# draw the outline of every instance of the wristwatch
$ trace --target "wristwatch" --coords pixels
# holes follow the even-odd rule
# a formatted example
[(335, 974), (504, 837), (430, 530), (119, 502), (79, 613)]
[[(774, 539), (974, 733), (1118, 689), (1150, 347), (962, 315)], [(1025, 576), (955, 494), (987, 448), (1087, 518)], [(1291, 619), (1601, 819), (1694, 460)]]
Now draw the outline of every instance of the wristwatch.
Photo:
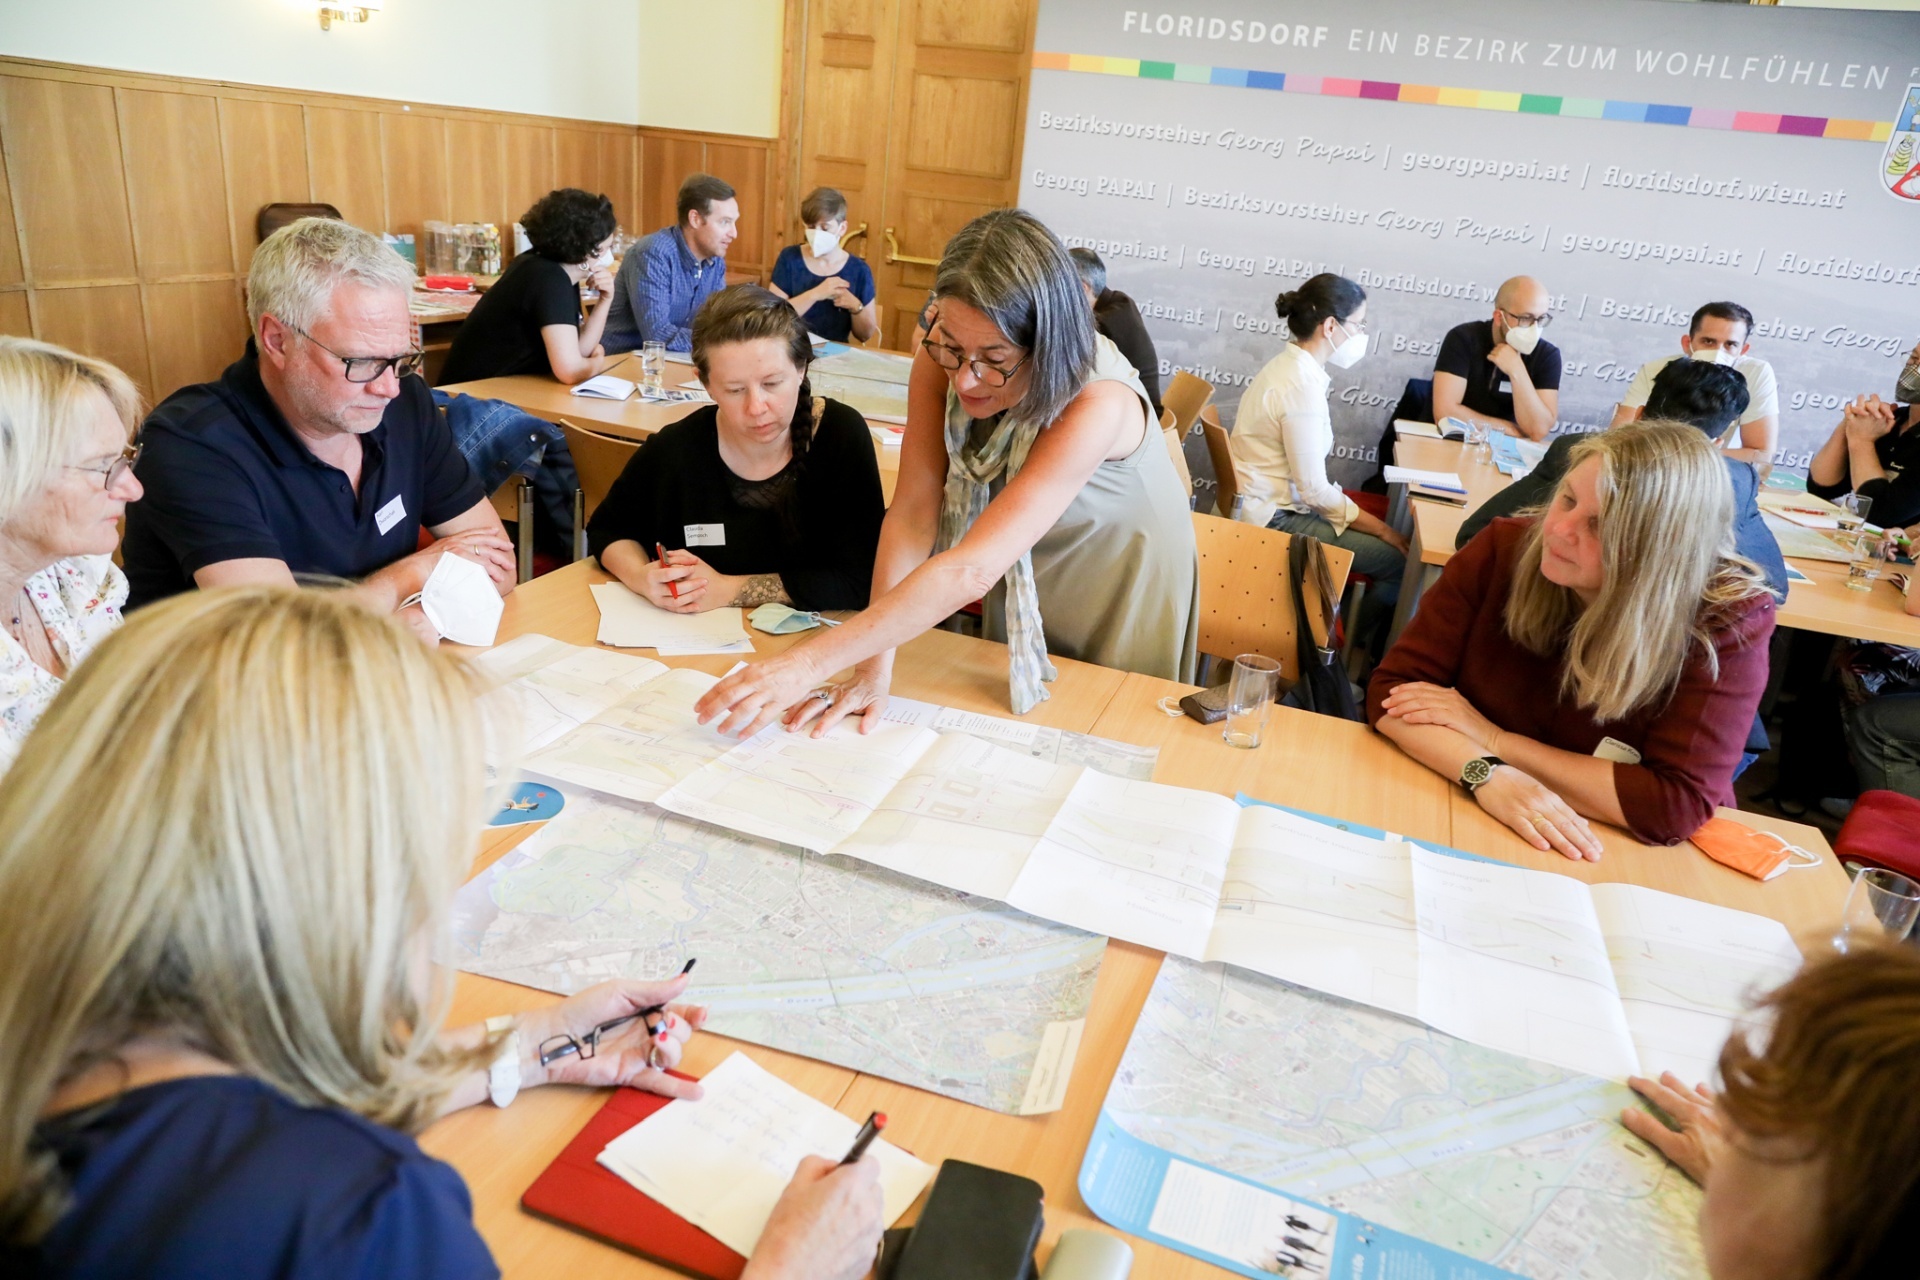
[(1473, 794), (1491, 778), (1494, 769), (1506, 763), (1499, 758), (1494, 756), (1484, 756), (1467, 761), (1461, 768), (1458, 780), (1469, 794)]

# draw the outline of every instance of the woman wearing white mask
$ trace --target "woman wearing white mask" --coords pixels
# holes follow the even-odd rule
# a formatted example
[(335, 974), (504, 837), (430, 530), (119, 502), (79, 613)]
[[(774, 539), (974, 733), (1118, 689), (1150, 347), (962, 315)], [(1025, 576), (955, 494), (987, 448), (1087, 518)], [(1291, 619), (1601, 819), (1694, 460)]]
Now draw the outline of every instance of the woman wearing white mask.
[[(621, 358), (605, 356), (601, 340), (615, 294), (611, 247), (619, 226), (609, 198), (573, 188), (554, 190), (535, 203), (519, 220), (532, 246), (517, 256), (460, 327), (438, 381), (452, 383), (492, 377), (548, 373), (569, 386), (587, 380)], [(599, 297), (582, 320), (579, 286), (590, 280)]]
[(780, 252), (771, 274), (771, 291), (790, 301), (811, 332), (830, 341), (846, 342), (851, 337), (871, 343), (879, 334), (873, 275), (867, 263), (840, 246), (847, 229), (847, 201), (836, 189), (821, 187), (810, 192), (801, 203), (801, 217), (806, 229), (804, 244), (788, 246)]
[(1328, 405), (1331, 380), (1325, 368), (1348, 369), (1365, 354), (1369, 340), (1365, 330), (1366, 294), (1360, 286), (1345, 277), (1325, 272), (1276, 297), (1275, 309), (1293, 337), (1254, 379), (1242, 397), (1230, 443), (1240, 493), (1247, 499), (1236, 518), (1286, 532), (1304, 534), (1354, 552), (1353, 573), (1367, 575), (1375, 585), (1368, 598), (1383, 607), (1395, 601), (1409, 543), (1401, 534), (1359, 506), (1328, 478), (1326, 464), (1335, 443)]

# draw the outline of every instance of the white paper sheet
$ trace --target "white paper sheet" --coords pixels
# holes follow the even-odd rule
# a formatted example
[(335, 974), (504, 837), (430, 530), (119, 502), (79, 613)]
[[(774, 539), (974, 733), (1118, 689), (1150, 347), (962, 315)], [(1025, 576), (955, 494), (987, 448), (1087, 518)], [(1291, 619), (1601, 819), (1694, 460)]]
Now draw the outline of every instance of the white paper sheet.
[(621, 648), (656, 648), (670, 656), (709, 653), (752, 652), (752, 645), (739, 608), (724, 608), (689, 614), (679, 614), (660, 609), (618, 582), (591, 585), (590, 589), (601, 615), (597, 636), (599, 643)]
[(622, 698), (668, 670), (663, 664), (633, 655), (571, 645), (533, 632), (477, 655), (475, 662), (502, 687), (497, 692), (515, 702), (514, 714), (521, 737), (518, 747), (522, 752), (536, 752), (615, 704)]
[(1389, 484), (1404, 484), (1465, 492), (1465, 487), (1457, 473), (1426, 470), (1389, 465), (1384, 468), (1384, 481)]
[[(845, 1156), (862, 1126), (761, 1068), (737, 1051), (702, 1079), (704, 1096), (696, 1102), (677, 1098), (609, 1143), (597, 1160), (657, 1202), (742, 1255), (751, 1255), (779, 1198), (802, 1159), (812, 1154), (837, 1161)], [(935, 1173), (933, 1167), (880, 1138), (871, 1143), (865, 1157), (879, 1161), (885, 1225), (891, 1226), (916, 1199)]]
[(570, 394), (575, 396), (613, 400), (625, 400), (631, 398), (638, 389), (637, 383), (608, 374), (600, 374), (571, 387)]
[(736, 741), (720, 734), (715, 727), (698, 725), (692, 704), (719, 680), (703, 672), (676, 668), (663, 673), (546, 748), (528, 755), (523, 766), (526, 772), (633, 800), (652, 802), (676, 782), (732, 749)]

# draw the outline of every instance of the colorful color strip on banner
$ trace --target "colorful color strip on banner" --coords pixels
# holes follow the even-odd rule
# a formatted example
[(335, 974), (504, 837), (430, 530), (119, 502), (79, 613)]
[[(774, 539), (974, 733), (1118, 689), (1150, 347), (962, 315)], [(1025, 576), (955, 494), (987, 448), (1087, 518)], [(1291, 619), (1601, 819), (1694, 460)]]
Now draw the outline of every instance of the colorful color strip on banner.
[(1035, 52), (1033, 68), (1270, 90), (1293, 93), (1569, 117), (1884, 143), (1891, 135), (1892, 122), (1789, 115), (1710, 108), (1431, 86), (1216, 67), (1094, 55)]

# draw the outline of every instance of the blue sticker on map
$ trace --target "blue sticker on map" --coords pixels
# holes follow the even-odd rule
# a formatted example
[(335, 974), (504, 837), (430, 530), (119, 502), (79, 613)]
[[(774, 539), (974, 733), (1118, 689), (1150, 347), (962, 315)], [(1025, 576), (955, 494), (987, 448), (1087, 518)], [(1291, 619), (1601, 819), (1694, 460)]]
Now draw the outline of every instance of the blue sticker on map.
[(552, 785), (523, 781), (516, 785), (501, 809), (488, 822), (489, 826), (502, 827), (546, 821), (558, 815), (564, 806), (564, 797), (559, 788)]

